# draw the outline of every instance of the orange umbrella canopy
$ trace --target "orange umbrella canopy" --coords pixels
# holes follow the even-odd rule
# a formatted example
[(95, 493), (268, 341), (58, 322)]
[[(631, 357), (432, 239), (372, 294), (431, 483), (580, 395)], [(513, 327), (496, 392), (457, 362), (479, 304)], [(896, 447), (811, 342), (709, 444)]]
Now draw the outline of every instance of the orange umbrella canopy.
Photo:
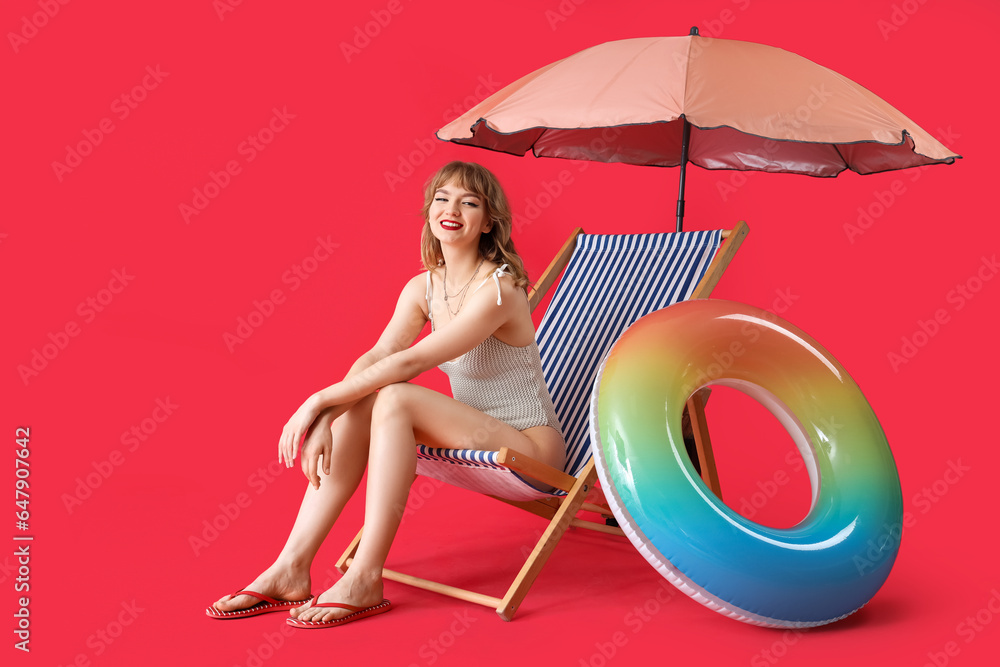
[[(692, 36), (626, 39), (597, 45), (548, 65), (508, 85), (438, 131), (439, 139), (520, 155), (531, 150), (536, 157), (554, 157), (657, 166), (679, 166), (687, 160), (703, 168), (770, 171), (831, 177), (848, 168), (862, 174), (939, 163), (952, 163), (958, 156), (874, 93), (831, 70), (783, 49), (749, 42)], [(685, 147), (685, 124), (691, 138)]]

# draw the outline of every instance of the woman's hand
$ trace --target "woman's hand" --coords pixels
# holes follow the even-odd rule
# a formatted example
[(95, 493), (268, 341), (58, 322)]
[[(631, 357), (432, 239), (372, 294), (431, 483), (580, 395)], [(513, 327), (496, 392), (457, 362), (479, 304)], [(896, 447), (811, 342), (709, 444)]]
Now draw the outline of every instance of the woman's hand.
[(321, 410), (318, 397), (314, 394), (307, 399), (292, 416), (286, 424), (279, 440), (278, 453), (278, 460), (287, 467), (291, 467), (298, 452), (298, 448)]
[(330, 474), (330, 461), (332, 453), (332, 430), (333, 414), (332, 410), (326, 410), (314, 421), (310, 430), (306, 435), (301, 454), (301, 464), (303, 473), (311, 485), (318, 489), (320, 485), (320, 477), (318, 473), (320, 456), (323, 461), (323, 470), (326, 475)]

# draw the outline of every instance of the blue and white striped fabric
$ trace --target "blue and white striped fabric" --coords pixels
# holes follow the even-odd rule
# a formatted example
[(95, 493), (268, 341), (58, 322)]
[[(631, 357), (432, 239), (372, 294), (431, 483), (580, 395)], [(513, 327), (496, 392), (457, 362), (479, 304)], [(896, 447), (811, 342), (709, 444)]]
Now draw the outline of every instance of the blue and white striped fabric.
[(542, 359), (543, 371), (568, 447), (567, 473), (576, 476), (590, 458), (588, 413), (592, 386), (601, 362), (619, 336), (634, 322), (645, 315), (688, 298), (712, 261), (721, 241), (721, 231), (636, 235), (580, 235), (576, 249), (536, 334)]
[[(721, 242), (721, 230), (711, 231), (632, 235), (580, 235), (573, 254), (536, 334), (543, 371), (569, 449), (565, 472), (576, 477), (590, 458), (588, 414), (591, 389), (601, 362), (619, 336), (640, 317), (688, 298), (712, 261)], [(496, 452), (431, 449), (418, 445), (417, 472), (461, 487), (514, 500), (529, 500), (563, 494), (540, 492), (514, 473), (496, 463)]]

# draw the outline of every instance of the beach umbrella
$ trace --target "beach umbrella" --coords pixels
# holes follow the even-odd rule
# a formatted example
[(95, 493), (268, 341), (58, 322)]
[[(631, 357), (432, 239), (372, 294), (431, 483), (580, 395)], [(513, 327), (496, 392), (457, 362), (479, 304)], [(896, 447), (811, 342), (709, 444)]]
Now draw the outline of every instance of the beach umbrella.
[(895, 108), (859, 84), (805, 58), (778, 48), (750, 42), (702, 37), (694, 27), (688, 36), (626, 39), (597, 45), (545, 66), (506, 86), (436, 132), (439, 139), (519, 155), (531, 150), (535, 156), (680, 168), (676, 231), (683, 229), (685, 169), (689, 162), (704, 168), (803, 174), (830, 178), (847, 169), (863, 174), (934, 164), (949, 164), (959, 157)]

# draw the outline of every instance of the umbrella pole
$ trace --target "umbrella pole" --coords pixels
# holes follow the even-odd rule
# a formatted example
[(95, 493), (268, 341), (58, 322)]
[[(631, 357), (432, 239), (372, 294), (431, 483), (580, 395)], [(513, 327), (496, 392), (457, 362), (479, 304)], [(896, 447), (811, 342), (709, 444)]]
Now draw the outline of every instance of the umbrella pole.
[(682, 138), (682, 144), (679, 181), (679, 191), (676, 214), (676, 232), (681, 232), (683, 223), (684, 211), (684, 199), (686, 168), (688, 161), (688, 153), (691, 129), (690, 123), (682, 116), (683, 123)]

